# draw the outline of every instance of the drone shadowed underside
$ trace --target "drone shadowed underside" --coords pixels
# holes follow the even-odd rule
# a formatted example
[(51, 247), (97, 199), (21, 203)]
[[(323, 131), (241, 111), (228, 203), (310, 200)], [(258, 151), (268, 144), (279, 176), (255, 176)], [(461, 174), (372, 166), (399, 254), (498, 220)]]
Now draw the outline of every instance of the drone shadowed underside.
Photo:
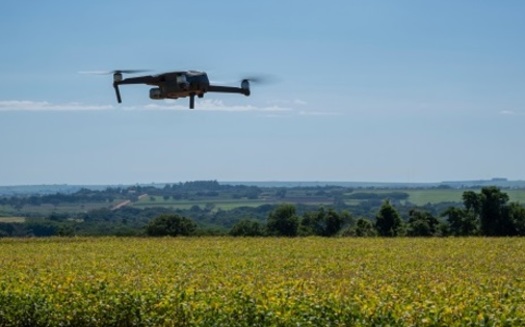
[(246, 96), (250, 96), (250, 81), (258, 81), (260, 78), (246, 78), (241, 80), (240, 87), (228, 86), (212, 85), (209, 80), (207, 74), (204, 72), (190, 70), (188, 71), (181, 71), (169, 72), (156, 75), (151, 75), (123, 78), (123, 74), (127, 74), (143, 72), (145, 70), (116, 70), (108, 72), (104, 72), (113, 74), (113, 85), (118, 103), (122, 102), (119, 86), (131, 84), (144, 84), (154, 86), (149, 92), (149, 96), (151, 100), (174, 99), (189, 97), (189, 109), (195, 108), (195, 96), (202, 98), (206, 92), (235, 93), (242, 94)]

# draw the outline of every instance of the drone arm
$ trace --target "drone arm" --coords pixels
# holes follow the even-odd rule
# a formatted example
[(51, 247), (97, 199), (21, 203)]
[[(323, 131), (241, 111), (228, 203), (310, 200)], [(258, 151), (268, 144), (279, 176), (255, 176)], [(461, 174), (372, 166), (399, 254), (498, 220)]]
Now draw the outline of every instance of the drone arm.
[(207, 91), (210, 92), (231, 93), (238, 93), (243, 94), (247, 96), (251, 94), (249, 88), (236, 87), (224, 86), (213, 85), (209, 85)]
[(158, 77), (150, 76), (140, 76), (142, 77), (138, 77), (126, 78), (120, 81), (116, 82), (120, 85), (125, 84), (141, 84), (156, 85), (160, 82)]

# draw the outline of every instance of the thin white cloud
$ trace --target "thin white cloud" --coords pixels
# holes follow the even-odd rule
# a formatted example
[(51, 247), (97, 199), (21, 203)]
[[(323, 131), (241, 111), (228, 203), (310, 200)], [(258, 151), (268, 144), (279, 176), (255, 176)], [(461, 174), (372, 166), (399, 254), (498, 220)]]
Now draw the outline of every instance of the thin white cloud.
[(47, 101), (40, 101), (18, 100), (10, 100), (8, 101), (0, 101), (0, 111), (81, 111), (104, 110), (110, 110), (115, 108), (111, 105), (98, 105), (84, 104), (76, 102), (62, 103), (51, 103)]
[[(262, 107), (250, 105), (226, 105), (222, 100), (208, 99), (195, 102), (196, 110), (203, 111), (232, 112), (261, 112), (270, 113), (289, 112), (293, 110), (292, 108), (284, 107), (275, 105)], [(188, 110), (188, 105), (185, 101), (183, 105), (180, 101), (168, 100), (164, 100), (163, 102), (158, 104), (154, 103), (146, 105), (142, 107), (124, 107), (128, 110)]]
[(292, 101), (293, 104), (300, 105), (305, 105), (309, 104), (305, 101), (300, 99), (296, 99)]
[(502, 115), (513, 116), (521, 116), (525, 115), (525, 113), (521, 112), (517, 112), (510, 110), (504, 110), (500, 111), (501, 116)]
[[(89, 111), (112, 110), (135, 111), (169, 110), (178, 111), (188, 111), (188, 102), (183, 99), (176, 101), (170, 99), (144, 105), (128, 106), (130, 105), (100, 105), (86, 104), (77, 102), (59, 103), (54, 103), (46, 101), (14, 100), (0, 101), (0, 111), (39, 111), (43, 112), (48, 111)], [(269, 117), (280, 117), (294, 115), (337, 115), (335, 112), (297, 111), (291, 106), (276, 103), (261, 106), (251, 105), (231, 105), (225, 104), (222, 100), (212, 99), (200, 99), (196, 101), (195, 110), (213, 112), (227, 112), (231, 113), (240, 112), (247, 112), (257, 113)], [(288, 104), (302, 104), (301, 100), (288, 101)]]
[(342, 114), (338, 112), (322, 111), (306, 111), (302, 110), (304, 111), (299, 111), (300, 116), (301, 115), (308, 116), (338, 116)]
[(268, 103), (278, 105), (294, 105), (303, 106), (308, 104), (309, 103), (305, 101), (300, 99), (295, 99), (291, 100), (287, 99), (274, 99), (276, 100), (272, 100), (268, 101)]

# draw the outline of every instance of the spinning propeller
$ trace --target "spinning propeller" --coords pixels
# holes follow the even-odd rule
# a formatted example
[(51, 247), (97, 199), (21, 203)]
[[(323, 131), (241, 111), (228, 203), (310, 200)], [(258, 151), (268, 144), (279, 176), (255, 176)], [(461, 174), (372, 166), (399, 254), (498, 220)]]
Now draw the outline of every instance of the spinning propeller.
[(118, 83), (122, 81), (123, 77), (123, 73), (129, 74), (146, 72), (149, 70), (140, 69), (138, 70), (122, 70), (100, 71), (84, 71), (79, 73), (91, 74), (104, 75), (113, 74), (113, 85), (118, 103), (122, 103), (120, 91), (118, 85)]

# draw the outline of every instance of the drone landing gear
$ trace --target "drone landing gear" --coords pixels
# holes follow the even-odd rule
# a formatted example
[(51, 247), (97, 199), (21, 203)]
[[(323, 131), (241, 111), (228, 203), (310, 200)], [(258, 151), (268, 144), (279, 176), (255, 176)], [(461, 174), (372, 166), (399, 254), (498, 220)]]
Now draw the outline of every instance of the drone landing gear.
[(195, 101), (195, 95), (193, 92), (191, 95), (190, 93), (190, 98), (189, 107), (190, 109), (194, 109)]

